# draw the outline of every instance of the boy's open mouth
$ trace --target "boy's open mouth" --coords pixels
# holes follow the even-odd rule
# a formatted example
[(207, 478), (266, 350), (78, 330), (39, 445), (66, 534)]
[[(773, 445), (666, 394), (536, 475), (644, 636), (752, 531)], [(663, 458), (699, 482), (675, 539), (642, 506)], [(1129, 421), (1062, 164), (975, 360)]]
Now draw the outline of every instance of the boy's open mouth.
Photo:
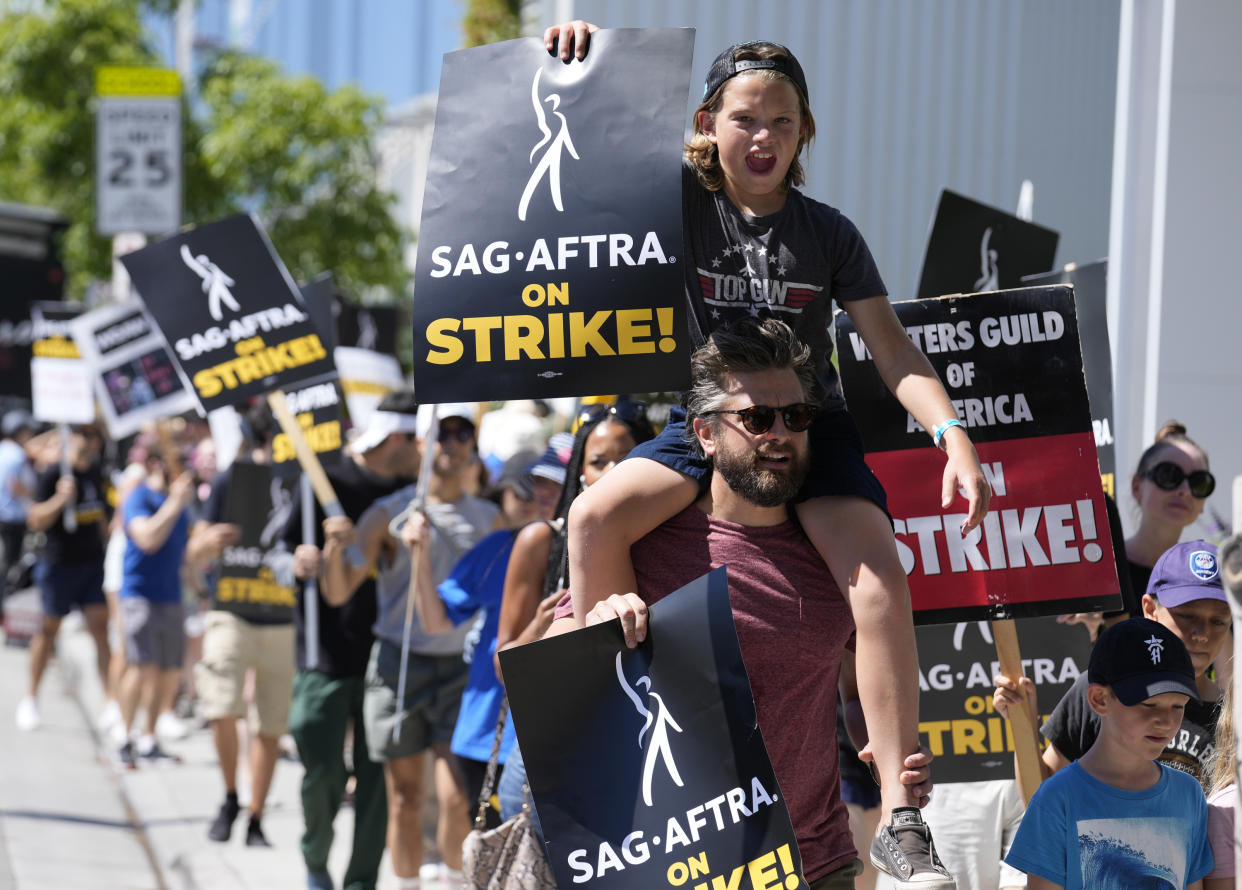
[(772, 171), (776, 163), (776, 158), (774, 154), (770, 153), (753, 153), (746, 156), (746, 165), (751, 172), (760, 175), (764, 175)]

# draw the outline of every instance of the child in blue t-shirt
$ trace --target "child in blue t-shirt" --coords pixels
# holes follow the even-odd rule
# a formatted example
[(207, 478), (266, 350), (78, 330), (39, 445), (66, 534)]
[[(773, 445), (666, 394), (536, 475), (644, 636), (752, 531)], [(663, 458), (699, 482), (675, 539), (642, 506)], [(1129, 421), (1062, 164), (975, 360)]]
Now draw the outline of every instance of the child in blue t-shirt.
[(1154, 762), (1179, 728), (1187, 700), (1198, 699), (1193, 663), (1184, 644), (1172, 631), (1153, 621), (1136, 617), (1106, 630), (1094, 647), (1088, 669), (1088, 702), (1100, 718), (1100, 734), (1085, 755), (1047, 780), (1033, 797), (1005, 862), (1029, 874), (1028, 890), (1161, 887), (1200, 890), (1203, 877), (1212, 870), (1213, 860), (1207, 836), (1207, 805), (1200, 784), (1190, 775)]

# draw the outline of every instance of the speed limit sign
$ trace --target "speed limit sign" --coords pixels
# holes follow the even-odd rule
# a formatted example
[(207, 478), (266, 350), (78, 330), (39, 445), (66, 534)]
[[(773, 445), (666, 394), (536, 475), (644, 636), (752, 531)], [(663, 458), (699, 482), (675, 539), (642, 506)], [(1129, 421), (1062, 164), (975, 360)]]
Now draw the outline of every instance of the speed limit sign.
[(96, 83), (98, 98), (96, 137), (96, 216), (98, 233), (105, 236), (129, 231), (157, 235), (175, 231), (181, 224), (182, 197), (180, 80), (176, 72), (164, 69), (107, 67), (98, 69)]

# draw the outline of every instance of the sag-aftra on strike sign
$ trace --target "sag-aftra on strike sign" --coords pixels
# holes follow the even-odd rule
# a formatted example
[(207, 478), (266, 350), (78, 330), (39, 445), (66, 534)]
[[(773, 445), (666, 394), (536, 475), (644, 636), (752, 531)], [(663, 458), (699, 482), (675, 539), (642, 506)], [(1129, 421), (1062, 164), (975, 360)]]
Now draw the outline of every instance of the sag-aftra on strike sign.
[(193, 391), (206, 411), (235, 404), (297, 383), (334, 374), (334, 365), (297, 289), (261, 228), (250, 216), (236, 216), (186, 231), (121, 258), (149, 311), (159, 325)]
[(423, 402), (565, 396), (597, 391), (673, 389), (689, 382), (681, 250), (680, 149), (693, 39), (689, 29), (602, 31), (594, 35), (588, 57), (566, 63), (549, 55), (539, 39), (520, 39), (445, 55), (418, 247), (413, 318), (416, 393)]

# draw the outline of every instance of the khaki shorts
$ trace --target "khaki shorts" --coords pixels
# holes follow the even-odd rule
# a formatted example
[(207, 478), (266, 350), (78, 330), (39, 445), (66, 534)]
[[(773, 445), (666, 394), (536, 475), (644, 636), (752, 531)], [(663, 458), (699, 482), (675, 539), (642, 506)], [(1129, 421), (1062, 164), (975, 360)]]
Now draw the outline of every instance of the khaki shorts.
[[(265, 625), (251, 623), (228, 612), (213, 610), (206, 614), (202, 658), (195, 670), (195, 679), (203, 716), (209, 720), (227, 717), (247, 717), (252, 731), (262, 736), (277, 737), (287, 732), (295, 670), (295, 630), (292, 624)], [(246, 676), (250, 669), (255, 671), (254, 700), (247, 716), (243, 692)]]

